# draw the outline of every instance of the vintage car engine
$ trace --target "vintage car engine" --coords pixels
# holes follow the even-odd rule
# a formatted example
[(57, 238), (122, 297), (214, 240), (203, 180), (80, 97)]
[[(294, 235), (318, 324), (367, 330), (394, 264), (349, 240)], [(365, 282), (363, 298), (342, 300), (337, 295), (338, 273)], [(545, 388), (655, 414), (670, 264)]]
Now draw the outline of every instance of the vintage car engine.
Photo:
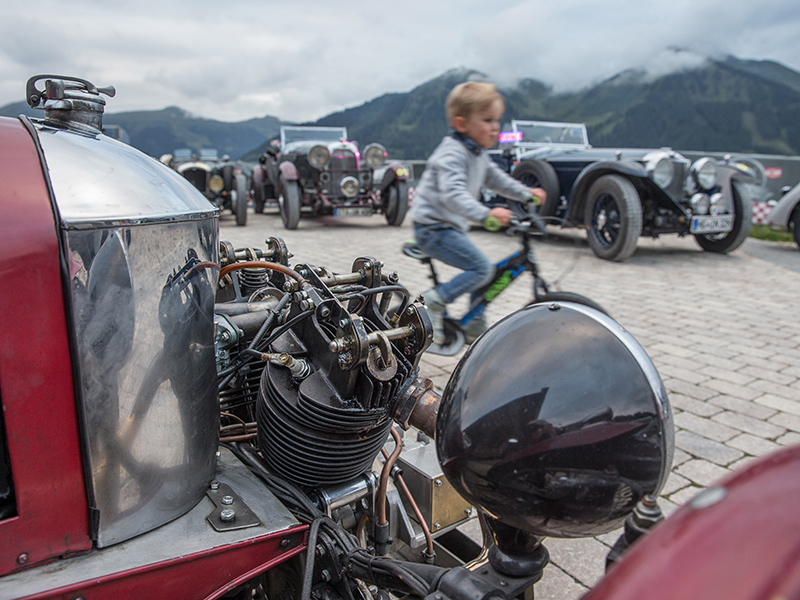
[(397, 274), (384, 274), (382, 261), (368, 257), (356, 258), (351, 273), (339, 275), (306, 264), (289, 269), (287, 248), (279, 238), (269, 238), (266, 252), (253, 249), (234, 250), (229, 243), (222, 243), (220, 289), (215, 307), (216, 349), (222, 411), (256, 424), (258, 445), (271, 470), (300, 486), (339, 485), (365, 472), (383, 447), (395, 416), (402, 412), (410, 397), (403, 393), (415, 386), (419, 357), (431, 340), (431, 325), (422, 303), (409, 301), (408, 291), (397, 283)]

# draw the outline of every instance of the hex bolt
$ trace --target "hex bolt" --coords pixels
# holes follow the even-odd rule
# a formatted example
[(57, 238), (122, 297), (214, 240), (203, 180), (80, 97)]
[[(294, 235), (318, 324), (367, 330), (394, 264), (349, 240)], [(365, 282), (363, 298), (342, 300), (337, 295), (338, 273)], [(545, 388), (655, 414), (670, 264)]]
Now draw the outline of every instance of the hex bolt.
[(232, 505), (234, 501), (233, 497), (229, 495), (226, 495), (221, 498), (221, 503), (225, 505)]
[(436, 532), (437, 531), (441, 528), (441, 524), (437, 522), (433, 524), (433, 528)]
[(329, 571), (325, 569), (323, 569), (320, 574), (323, 581), (328, 582), (331, 580), (331, 576)]
[(212, 481), (211, 481), (209, 485), (210, 489), (214, 490), (218, 490), (220, 486), (220, 484), (218, 481), (214, 480)]
[(236, 514), (234, 510), (230, 508), (224, 508), (220, 513), (220, 520), (227, 523), (234, 521)]

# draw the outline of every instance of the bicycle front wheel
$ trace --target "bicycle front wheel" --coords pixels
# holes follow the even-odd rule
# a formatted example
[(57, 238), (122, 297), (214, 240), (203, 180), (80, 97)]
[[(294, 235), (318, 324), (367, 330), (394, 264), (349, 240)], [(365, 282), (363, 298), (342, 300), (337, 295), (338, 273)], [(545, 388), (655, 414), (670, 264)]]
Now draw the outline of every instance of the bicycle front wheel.
[(528, 306), (539, 304), (557, 302), (570, 302), (583, 305), (599, 311), (608, 316), (610, 316), (608, 312), (600, 305), (589, 298), (576, 293), (559, 291), (540, 293)]

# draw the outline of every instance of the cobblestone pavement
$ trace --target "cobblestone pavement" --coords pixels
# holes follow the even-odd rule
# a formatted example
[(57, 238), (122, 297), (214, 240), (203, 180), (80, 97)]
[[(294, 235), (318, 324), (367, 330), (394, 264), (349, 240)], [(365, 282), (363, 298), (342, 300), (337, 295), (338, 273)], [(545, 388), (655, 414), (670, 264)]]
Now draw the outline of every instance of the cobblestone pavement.
[[(558, 288), (587, 295), (599, 303), (640, 342), (655, 364), (665, 384), (675, 414), (676, 448), (672, 472), (659, 502), (667, 514), (726, 473), (757, 457), (786, 445), (800, 443), (800, 321), (797, 310), (800, 288), (800, 269), (785, 268), (751, 255), (744, 247), (727, 256), (702, 252), (692, 239), (667, 236), (657, 240), (641, 240), (634, 256), (622, 264), (597, 259), (585, 245), (582, 233), (553, 231), (554, 238), (536, 246), (543, 277)], [(354, 258), (371, 255), (385, 262), (385, 271), (397, 271), (403, 284), (415, 295), (429, 287), (427, 275), (416, 262), (400, 253), (401, 244), (413, 236), (408, 222), (401, 228), (387, 227), (382, 216), (353, 219), (302, 219), (296, 231), (285, 231), (276, 213), (250, 214), (246, 227), (237, 228), (230, 213), (221, 218), (221, 238), (240, 246), (263, 247), (266, 236), (282, 236), (294, 256), (291, 261), (329, 267), (336, 272), (349, 272)], [(606, 553), (619, 532), (582, 540), (547, 539), (545, 543), (552, 560), (535, 591), (537, 600), (578, 598), (601, 577)], [(531, 297), (531, 278), (526, 273), (489, 306), (489, 320), (496, 320), (524, 305)], [(516, 239), (500, 234), (476, 230), (471, 235), (492, 259), (499, 260), (517, 247)], [(431, 378), (440, 391), (460, 357), (424, 356), (422, 374)], [(794, 245), (775, 245), (772, 251), (785, 252), (787, 264), (800, 265), (800, 253)]]

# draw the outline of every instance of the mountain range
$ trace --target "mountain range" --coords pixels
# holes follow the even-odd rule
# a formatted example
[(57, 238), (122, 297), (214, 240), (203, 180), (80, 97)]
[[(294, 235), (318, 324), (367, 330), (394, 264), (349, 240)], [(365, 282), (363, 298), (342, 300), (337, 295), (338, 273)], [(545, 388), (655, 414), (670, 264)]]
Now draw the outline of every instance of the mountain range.
[[(731, 56), (708, 60), (702, 66), (653, 77), (643, 71), (629, 70), (578, 92), (556, 93), (549, 86), (530, 78), (500, 89), (506, 101), (505, 120), (520, 119), (586, 122), (591, 144), (600, 147), (669, 147), (686, 150), (795, 155), (800, 153), (800, 73), (772, 61), (743, 60)], [(349, 138), (365, 144), (375, 141), (384, 144), (393, 159), (425, 159), (448, 129), (444, 114), (445, 97), (455, 85), (466, 80), (487, 80), (487, 75), (467, 68), (453, 69), (404, 93), (386, 94), (356, 106), (326, 116), (308, 125), (347, 126)], [(283, 124), (279, 117), (269, 116), (231, 123), (195, 117), (178, 107), (169, 107), (161, 110), (107, 113), (103, 121), (126, 129), (132, 145), (154, 157), (182, 148), (212, 147), (236, 160), (254, 162)], [(41, 115), (22, 102), (0, 107), (0, 116)]]

